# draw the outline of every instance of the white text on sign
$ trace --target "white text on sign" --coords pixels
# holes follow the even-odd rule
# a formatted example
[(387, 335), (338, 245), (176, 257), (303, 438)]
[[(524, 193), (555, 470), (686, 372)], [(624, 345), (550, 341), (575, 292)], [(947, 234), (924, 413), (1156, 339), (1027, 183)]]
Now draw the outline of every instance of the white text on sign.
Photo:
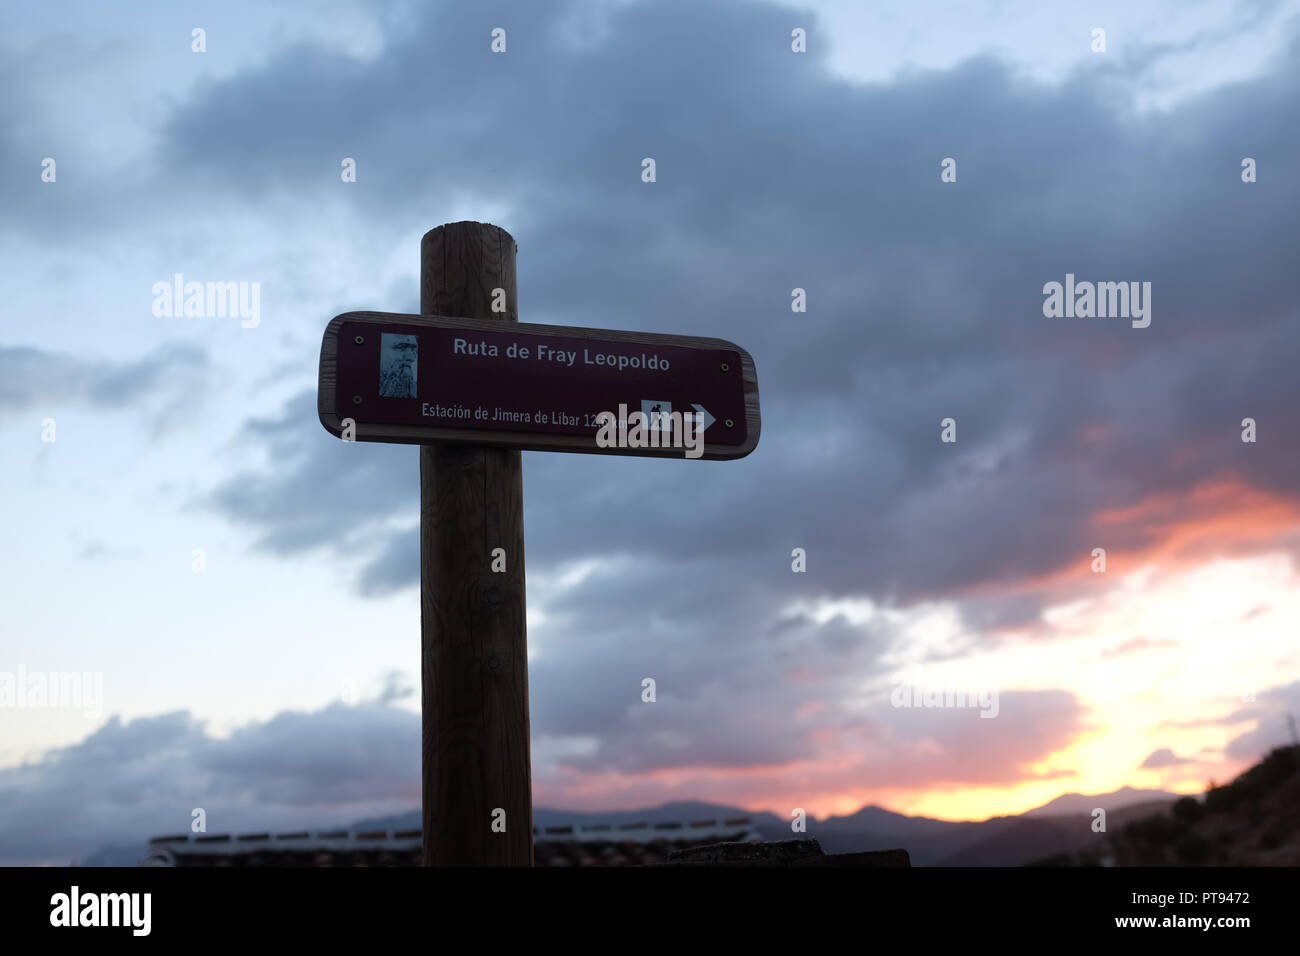
[[(633, 355), (623, 355), (599, 352), (594, 353), (584, 347), (581, 351), (582, 365), (614, 367), (620, 370), (629, 368), (668, 371), (671, 366), (669, 361), (656, 353)], [(571, 368), (578, 363), (579, 350), (556, 349), (541, 342), (533, 347), (513, 342), (505, 348), (505, 358), (526, 359), (533, 357), (537, 360), (557, 362)], [(478, 344), (457, 336), (453, 343), (453, 354), (496, 358), (502, 355), (500, 346), (481, 340)]]

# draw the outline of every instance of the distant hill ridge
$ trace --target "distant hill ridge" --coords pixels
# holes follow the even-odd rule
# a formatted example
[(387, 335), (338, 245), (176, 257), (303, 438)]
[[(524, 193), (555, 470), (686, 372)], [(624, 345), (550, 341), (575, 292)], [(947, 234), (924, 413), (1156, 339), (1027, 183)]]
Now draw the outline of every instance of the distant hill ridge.
[[(1103, 807), (1109, 815), (1140, 805), (1145, 815), (1177, 801), (1178, 794), (1125, 787), (1112, 793), (1095, 795), (1067, 794), (1018, 816), (995, 817), (984, 821), (951, 821), (901, 814), (872, 804), (851, 814), (820, 819), (808, 816), (806, 833), (794, 834), (790, 820), (767, 811), (748, 811), (740, 807), (697, 801), (681, 801), (635, 810), (599, 812), (567, 811), (544, 807), (533, 808), (534, 826), (541, 828), (570, 825), (682, 822), (748, 817), (755, 828), (771, 841), (800, 836), (816, 837), (828, 854), (897, 848), (907, 849), (914, 865), (1019, 865), (1050, 854), (1065, 852), (1086, 844), (1093, 835), (1088, 823), (1093, 808)], [(421, 827), (421, 811), (414, 810), (398, 815), (356, 821), (351, 830), (401, 830)]]
[(1095, 808), (1102, 807), (1109, 813), (1134, 804), (1176, 800), (1179, 795), (1159, 790), (1137, 789), (1126, 786), (1110, 794), (1089, 796), (1077, 793), (1069, 793), (1056, 798), (1040, 807), (1025, 812), (1022, 816), (1047, 816), (1084, 813), (1091, 814)]
[[(790, 819), (767, 811), (749, 811), (739, 807), (700, 801), (680, 801), (632, 811), (584, 812), (534, 807), (534, 826), (540, 828), (571, 825), (690, 822), (748, 817), (753, 827), (771, 841), (805, 836), (818, 838), (826, 853), (844, 853), (905, 847), (914, 865), (1016, 865), (1085, 847), (1093, 833), (1087, 824), (1094, 807), (1103, 807), (1108, 814), (1123, 813), (1123, 820), (1131, 819), (1130, 807), (1141, 806), (1143, 816), (1166, 808), (1178, 799), (1178, 794), (1125, 787), (1112, 793), (1095, 795), (1066, 794), (1023, 814), (991, 818), (983, 821), (951, 821), (902, 814), (870, 804), (851, 814), (820, 819), (808, 816), (806, 833), (793, 833)], [(413, 809), (404, 813), (358, 820), (340, 829), (357, 832), (414, 830), (422, 826), (421, 810)], [(82, 865), (132, 865), (144, 856), (144, 848), (106, 847), (83, 860)]]

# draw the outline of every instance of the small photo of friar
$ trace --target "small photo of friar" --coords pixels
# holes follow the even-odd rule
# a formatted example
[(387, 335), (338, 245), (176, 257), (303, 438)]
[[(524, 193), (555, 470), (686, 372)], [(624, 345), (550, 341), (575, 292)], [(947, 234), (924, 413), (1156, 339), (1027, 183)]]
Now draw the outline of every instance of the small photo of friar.
[(381, 337), (380, 362), (380, 382), (379, 393), (381, 397), (417, 398), (417, 367), (418, 344), (416, 335), (406, 334), (383, 333)]

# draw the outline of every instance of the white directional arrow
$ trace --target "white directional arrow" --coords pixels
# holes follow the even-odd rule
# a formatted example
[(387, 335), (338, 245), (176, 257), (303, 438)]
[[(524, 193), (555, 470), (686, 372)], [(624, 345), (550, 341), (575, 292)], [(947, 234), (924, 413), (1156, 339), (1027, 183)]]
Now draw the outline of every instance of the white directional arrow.
[(716, 420), (701, 404), (692, 403), (692, 407), (698, 412), (701, 417), (702, 425), (699, 429), (700, 435)]

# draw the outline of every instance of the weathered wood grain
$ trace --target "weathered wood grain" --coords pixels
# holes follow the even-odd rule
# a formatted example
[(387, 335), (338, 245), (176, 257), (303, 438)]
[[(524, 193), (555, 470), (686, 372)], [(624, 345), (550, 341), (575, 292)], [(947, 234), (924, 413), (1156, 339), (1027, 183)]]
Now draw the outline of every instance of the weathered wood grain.
[[(425, 866), (531, 866), (533, 861), (523, 513), (521, 458), (519, 450), (462, 443), (434, 443), (420, 448), (421, 498), (421, 599), (423, 742), (423, 852)], [(461, 222), (435, 228), (424, 236), (421, 248), (421, 310), (488, 318), (493, 288), (505, 288), (509, 310), (484, 324), (498, 329), (501, 321), (517, 321), (514, 239), (502, 229), (488, 224)], [(506, 573), (492, 572), (492, 553), (504, 548)], [(505, 832), (493, 832), (496, 811), (504, 811)]]

